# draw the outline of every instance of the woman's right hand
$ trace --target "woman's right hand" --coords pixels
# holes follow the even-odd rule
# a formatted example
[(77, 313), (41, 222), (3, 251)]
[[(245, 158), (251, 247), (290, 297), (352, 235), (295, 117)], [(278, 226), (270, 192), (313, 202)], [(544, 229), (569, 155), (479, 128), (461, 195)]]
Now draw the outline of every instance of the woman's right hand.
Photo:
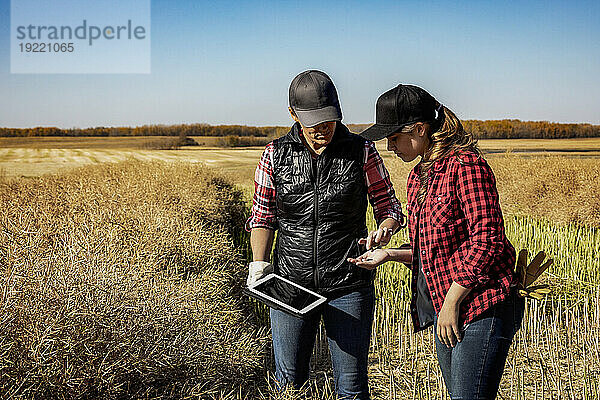
[(389, 260), (389, 253), (384, 249), (379, 248), (374, 250), (370, 250), (361, 255), (356, 258), (349, 258), (346, 260), (360, 267), (371, 270), (384, 263)]
[(359, 240), (359, 244), (365, 245), (367, 250), (369, 250), (373, 247), (379, 246), (383, 246), (387, 245), (390, 241), (394, 232), (393, 229), (383, 226), (385, 227), (380, 227), (376, 230), (369, 232), (366, 238), (362, 238)]

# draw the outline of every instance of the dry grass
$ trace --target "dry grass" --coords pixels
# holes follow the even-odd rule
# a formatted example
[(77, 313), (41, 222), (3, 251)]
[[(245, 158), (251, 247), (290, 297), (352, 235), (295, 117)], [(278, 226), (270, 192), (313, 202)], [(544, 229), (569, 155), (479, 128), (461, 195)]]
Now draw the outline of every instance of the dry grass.
[(174, 137), (164, 136), (142, 136), (138, 137), (4, 137), (0, 138), (0, 148), (48, 149), (137, 149), (144, 146), (146, 143), (162, 139), (168, 139)]
[[(80, 149), (125, 149), (123, 148), (134, 149), (138, 148), (146, 142), (158, 139), (173, 138), (173, 136), (138, 136), (134, 137), (0, 137), (0, 148), (24, 148), (67, 149), (73, 148)], [(480, 147), (487, 152), (553, 152), (576, 153), (591, 153), (597, 156), (600, 151), (600, 138), (580, 138), (578, 139), (485, 139), (479, 140)], [(216, 146), (222, 141), (223, 137), (213, 136), (189, 136), (202, 146)], [(382, 140), (376, 143), (379, 150), (385, 153), (386, 141)], [(254, 139), (264, 141), (266, 137), (252, 137)]]
[[(485, 156), (495, 174), (503, 212), (507, 214), (525, 215), (543, 218), (562, 223), (576, 223), (600, 227), (600, 165), (599, 158), (576, 158), (551, 155), (530, 157), (511, 154), (491, 155)], [(385, 163), (390, 173), (397, 195), (404, 203), (406, 199), (406, 183), (408, 175), (415, 163), (408, 164), (397, 158), (385, 158)]]
[[(155, 149), (157, 144), (174, 143), (178, 143), (178, 136), (136, 136), (134, 137), (0, 137), (0, 148), (54, 149)], [(193, 140), (198, 146), (211, 147), (244, 147), (255, 146), (262, 147), (273, 139), (265, 137), (243, 136), (230, 136), (190, 136), (189, 139)]]
[(228, 183), (208, 169), (197, 165), (129, 162), (81, 169), (62, 176), (48, 176), (34, 180), (3, 179), (0, 183), (0, 288), (0, 325), (0, 398), (174, 398), (222, 393), (241, 388), (241, 395), (250, 396), (258, 376), (262, 381), (264, 332), (257, 328), (238, 294), (245, 273), (241, 255), (232, 241), (245, 212), (238, 193)]
[[(562, 225), (527, 217), (507, 217), (507, 235), (517, 249), (528, 248), (534, 253), (544, 249), (556, 262), (544, 279), (552, 284), (555, 292), (542, 301), (528, 300), (523, 326), (515, 338), (501, 385), (499, 399), (600, 399), (600, 260), (597, 256), (600, 251), (600, 230), (572, 225)], [(373, 366), (371, 370), (373, 391), (378, 399), (447, 399), (445, 389), (436, 359), (431, 328), (414, 336), (409, 311), (410, 293), (407, 286), (410, 281), (407, 269), (399, 263), (388, 263), (379, 268), (376, 283), (377, 300), (372, 348)], [(407, 242), (406, 230), (394, 237), (392, 246)]]
[(479, 139), (480, 148), (486, 152), (529, 152), (535, 151), (540, 152), (554, 152), (573, 153), (600, 152), (600, 138), (579, 138), (575, 139)]
[(165, 137), (163, 138), (147, 141), (139, 146), (143, 149), (154, 150), (178, 150), (182, 145), (181, 140), (177, 137)]
[(254, 136), (243, 137), (230, 135), (228, 136), (222, 137), (217, 141), (216, 145), (220, 147), (259, 147), (264, 148), (264, 146), (273, 140), (272, 138), (262, 137), (252, 137)]
[[(294, 393), (277, 394), (269, 390), (264, 368), (272, 369), (269, 355), (262, 351), (264, 331), (257, 327), (251, 314), (240, 301), (238, 289), (245, 278), (240, 253), (247, 249), (247, 236), (241, 234), (235, 247), (230, 227), (243, 220), (239, 193), (208, 169), (187, 163), (169, 165), (132, 162), (85, 168), (63, 176), (29, 180), (2, 178), (0, 196), (2, 296), (0, 322), (5, 328), (0, 335), (0, 398), (19, 393), (25, 399), (38, 389), (38, 398), (142, 397), (191, 397), (234, 399), (253, 398), (294, 399), (302, 397)], [(541, 302), (529, 301), (524, 324), (512, 347), (499, 399), (600, 399), (600, 230), (584, 225), (596, 221), (599, 200), (597, 159), (503, 155), (487, 157), (497, 177), (509, 238), (517, 248), (527, 247), (533, 252), (544, 248), (556, 262), (546, 277), (556, 286), (555, 294)], [(370, 360), (371, 387), (374, 399), (447, 399), (434, 351), (430, 331), (413, 335), (408, 310), (407, 270), (401, 264), (389, 263), (380, 268), (376, 282), (377, 304)], [(193, 161), (202, 160), (185, 154), (201, 154), (214, 165), (229, 170), (249, 198), (252, 174), (261, 150), (178, 152)], [(324, 332), (320, 333), (313, 355), (313, 377), (305, 394), (313, 399), (334, 399)], [(406, 177), (412, 166), (383, 153), (399, 196), (405, 204)], [(406, 241), (406, 231), (394, 238), (396, 244)]]
[[(596, 226), (600, 226), (600, 188), (596, 183), (600, 177), (600, 164), (597, 157), (567, 157), (552, 155), (525, 156), (508, 153), (486, 156), (496, 175), (504, 213), (542, 217), (561, 222), (574, 222)], [(165, 150), (127, 150), (123, 148), (105, 149), (53, 149), (33, 148), (40, 145), (37, 139), (58, 140), (54, 138), (0, 138), (0, 140), (14, 139), (21, 141), (19, 146), (30, 145), (32, 148), (15, 147), (0, 148), (0, 168), (9, 176), (35, 176), (46, 173), (61, 173), (70, 168), (90, 164), (120, 161), (128, 159), (202, 162), (230, 173), (234, 182), (251, 188), (254, 171), (263, 148), (224, 149), (210, 148), (181, 149), (176, 152)], [(599, 139), (566, 139), (562, 140), (497, 140), (481, 141), (482, 148), (506, 148), (513, 146), (529, 149), (541, 144), (542, 149), (600, 149)], [(381, 147), (385, 142), (381, 141), (378, 146), (393, 179), (398, 197), (405, 201), (406, 191), (406, 178), (413, 164), (406, 164)], [(147, 138), (118, 138), (121, 144), (133, 145), (133, 140), (147, 140)], [(68, 147), (75, 145), (76, 138), (60, 138)], [(85, 138), (93, 141), (98, 146), (98, 140), (116, 140), (112, 138)], [(50, 142), (56, 145), (60, 142)]]
[(75, 168), (87, 165), (95, 165), (133, 160), (202, 163), (220, 170), (232, 172), (231, 177), (235, 179), (235, 183), (246, 183), (251, 184), (257, 162), (262, 150), (248, 148), (226, 149), (218, 148), (204, 149), (187, 147), (176, 151), (166, 150), (95, 149), (62, 149), (0, 148), (0, 170), (4, 170), (7, 176), (17, 176), (36, 177), (44, 174), (53, 173), (63, 174)]
[(600, 227), (600, 163), (598, 159), (588, 158), (569, 158), (556, 156), (530, 157), (503, 156), (491, 159), (490, 163), (494, 169), (503, 206), (507, 213), (544, 217), (554, 221), (564, 223), (573, 222)]

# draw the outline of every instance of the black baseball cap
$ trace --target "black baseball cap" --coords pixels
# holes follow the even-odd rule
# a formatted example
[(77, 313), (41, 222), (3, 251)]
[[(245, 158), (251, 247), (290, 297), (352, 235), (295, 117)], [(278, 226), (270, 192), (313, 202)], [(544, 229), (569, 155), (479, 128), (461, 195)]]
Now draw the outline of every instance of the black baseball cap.
[(336, 89), (328, 75), (321, 71), (315, 70), (309, 70), (301, 73), (292, 80), (289, 90), (289, 102), (290, 106), (293, 110), (303, 126), (310, 127), (329, 121), (341, 121), (342, 114)]
[(440, 104), (428, 92), (421, 88), (413, 85), (405, 85), (401, 84), (396, 87), (382, 94), (378, 99), (376, 105), (376, 123), (372, 126), (359, 134), (367, 140), (376, 141), (388, 137), (405, 126), (418, 122), (434, 121), (436, 117), (436, 110)]

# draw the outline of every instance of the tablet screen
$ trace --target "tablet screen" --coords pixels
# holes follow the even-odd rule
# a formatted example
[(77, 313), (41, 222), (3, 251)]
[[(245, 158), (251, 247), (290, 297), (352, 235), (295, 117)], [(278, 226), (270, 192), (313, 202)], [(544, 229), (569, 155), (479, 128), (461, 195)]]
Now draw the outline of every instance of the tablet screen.
[(275, 299), (299, 311), (312, 304), (318, 301), (320, 298), (306, 290), (287, 282), (276, 276), (261, 283), (254, 287), (255, 290), (267, 296)]

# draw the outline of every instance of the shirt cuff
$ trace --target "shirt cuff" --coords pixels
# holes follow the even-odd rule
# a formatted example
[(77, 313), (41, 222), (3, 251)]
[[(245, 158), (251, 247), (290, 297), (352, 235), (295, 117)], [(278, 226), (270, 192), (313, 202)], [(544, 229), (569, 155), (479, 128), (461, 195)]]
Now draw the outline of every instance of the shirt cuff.
[(245, 226), (245, 230), (248, 232), (255, 228), (263, 228), (272, 230), (276, 230), (277, 225), (275, 222), (271, 223), (272, 222), (262, 220), (258, 220), (251, 218), (250, 218), (246, 221)]
[(461, 259), (459, 262), (460, 267), (457, 269), (453, 269), (451, 274), (454, 282), (467, 289), (472, 289), (476, 287), (480, 282), (477, 276), (473, 274), (468, 272), (463, 263)]
[(378, 226), (382, 221), (383, 221), (388, 218), (392, 218), (398, 222), (400, 226), (399, 229), (406, 227), (407, 223), (407, 220), (404, 214), (400, 211), (401, 212), (391, 211), (385, 211), (380, 217), (376, 218)]

